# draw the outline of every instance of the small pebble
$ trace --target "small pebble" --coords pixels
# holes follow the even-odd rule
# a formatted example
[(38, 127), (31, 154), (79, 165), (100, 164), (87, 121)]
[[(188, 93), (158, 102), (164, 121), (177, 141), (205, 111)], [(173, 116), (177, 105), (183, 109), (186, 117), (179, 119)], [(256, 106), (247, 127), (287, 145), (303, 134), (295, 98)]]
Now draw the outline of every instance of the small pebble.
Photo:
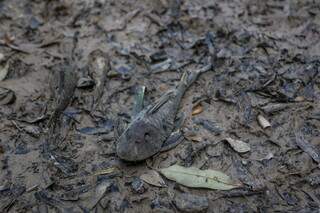
[(147, 188), (145, 186), (144, 182), (139, 178), (135, 178), (131, 184), (131, 186), (134, 192), (137, 193), (141, 194), (145, 192)]

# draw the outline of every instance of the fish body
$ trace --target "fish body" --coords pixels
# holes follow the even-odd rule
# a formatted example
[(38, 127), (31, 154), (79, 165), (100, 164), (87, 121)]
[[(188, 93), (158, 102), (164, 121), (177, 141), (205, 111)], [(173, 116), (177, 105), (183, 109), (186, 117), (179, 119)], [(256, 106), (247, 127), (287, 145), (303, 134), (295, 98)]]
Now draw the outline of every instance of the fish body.
[(165, 142), (174, 130), (176, 114), (179, 108), (182, 97), (188, 88), (197, 78), (200, 74), (211, 69), (211, 64), (190, 74), (184, 73), (181, 80), (176, 88), (167, 92), (158, 100), (154, 104), (150, 105), (137, 114), (128, 126), (120, 136), (117, 145), (117, 155), (122, 159), (128, 161), (140, 161), (148, 158), (161, 151)]

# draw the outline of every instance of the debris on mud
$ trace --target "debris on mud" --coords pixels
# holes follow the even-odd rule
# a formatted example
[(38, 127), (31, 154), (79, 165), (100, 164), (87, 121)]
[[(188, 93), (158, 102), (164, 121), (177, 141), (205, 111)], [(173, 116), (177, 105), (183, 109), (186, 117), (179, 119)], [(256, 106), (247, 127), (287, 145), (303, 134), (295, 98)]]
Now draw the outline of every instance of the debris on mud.
[(155, 186), (161, 187), (165, 187), (166, 185), (166, 184), (162, 178), (157, 171), (151, 170), (145, 173), (140, 176), (140, 179), (149, 184)]
[(208, 198), (190, 194), (182, 193), (184, 194), (181, 194), (175, 195), (174, 202), (178, 209), (183, 212), (202, 212), (207, 209), (209, 205), (208, 202)]
[(0, 105), (6, 105), (12, 103), (15, 99), (16, 97), (13, 91), (9, 89), (0, 87)]
[[(146, 1), (106, 0), (59, 0), (53, 1), (1, 0), (0, 8), (0, 212), (318, 212), (320, 203), (319, 180), (320, 94), (320, 2), (315, 0), (269, 1), (235, 0), (226, 1), (156, 0)], [(122, 160), (118, 150), (119, 138), (142, 111), (151, 106), (150, 112), (158, 112), (173, 94), (170, 89), (182, 84), (179, 79), (191, 80), (184, 73), (193, 74), (199, 67), (212, 66), (208, 72), (202, 74), (187, 90), (173, 116), (160, 116), (161, 120), (153, 119), (148, 126), (139, 126), (133, 132), (132, 146), (123, 146), (122, 154), (149, 153), (144, 156), (134, 156), (133, 163)], [(170, 134), (161, 134), (161, 144), (151, 143), (157, 148), (150, 150), (145, 141), (157, 141), (154, 136), (166, 127), (170, 119)], [(205, 185), (212, 182), (196, 175), (207, 173), (220, 188), (213, 190)], [(218, 182), (221, 178), (225, 180), (237, 180), (235, 185)], [(152, 125), (158, 127), (152, 136), (147, 130)], [(197, 179), (205, 188), (194, 187)], [(210, 171), (222, 171), (212, 178)]]
[(271, 125), (269, 121), (264, 117), (262, 115), (258, 115), (257, 119), (258, 121), (258, 122), (263, 129), (265, 129), (269, 127), (271, 127)]
[(251, 150), (249, 144), (244, 142), (240, 140), (236, 140), (231, 138), (226, 138), (225, 141), (227, 141), (234, 150), (240, 153), (245, 153)]

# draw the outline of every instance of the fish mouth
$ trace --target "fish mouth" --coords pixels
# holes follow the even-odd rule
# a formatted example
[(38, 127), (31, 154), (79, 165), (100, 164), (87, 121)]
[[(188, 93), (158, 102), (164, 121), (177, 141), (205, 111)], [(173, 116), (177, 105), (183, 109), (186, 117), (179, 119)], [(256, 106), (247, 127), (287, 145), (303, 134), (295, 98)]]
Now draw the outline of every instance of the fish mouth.
[[(120, 143), (118, 143), (117, 147), (116, 152), (119, 158), (125, 161), (129, 161), (132, 162), (136, 161), (140, 161), (138, 153), (137, 147), (133, 147), (133, 149), (130, 149), (130, 147), (128, 145)], [(143, 160), (142, 158), (141, 160)]]
[(152, 156), (146, 155), (141, 153), (141, 150), (136, 146), (131, 147), (125, 144), (118, 143), (116, 151), (117, 154), (120, 159), (125, 161), (132, 162), (137, 162), (142, 161)]

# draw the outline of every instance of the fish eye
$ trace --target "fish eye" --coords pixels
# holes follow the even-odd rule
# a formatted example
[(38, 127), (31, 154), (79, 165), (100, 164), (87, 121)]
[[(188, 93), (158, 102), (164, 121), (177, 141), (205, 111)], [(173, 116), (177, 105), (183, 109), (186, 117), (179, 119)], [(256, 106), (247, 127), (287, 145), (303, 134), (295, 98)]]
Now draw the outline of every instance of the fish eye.
[(167, 127), (164, 123), (163, 125), (163, 128), (166, 132), (167, 128)]

